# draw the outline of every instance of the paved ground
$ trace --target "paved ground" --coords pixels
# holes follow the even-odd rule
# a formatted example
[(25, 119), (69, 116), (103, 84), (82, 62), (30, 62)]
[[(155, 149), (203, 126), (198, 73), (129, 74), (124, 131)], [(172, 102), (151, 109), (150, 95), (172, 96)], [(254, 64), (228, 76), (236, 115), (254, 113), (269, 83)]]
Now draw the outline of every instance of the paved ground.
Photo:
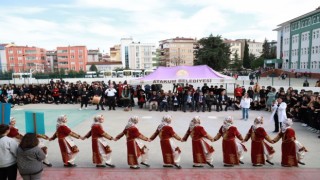
[[(63, 168), (63, 165), (57, 141), (47, 142), (49, 149), (49, 158), (53, 165), (53, 168), (45, 168), (43, 176), (43, 179), (100, 179), (192, 179), (287, 179), (317, 179), (320, 175), (320, 154), (318, 134), (312, 133), (298, 123), (294, 123), (293, 127), (295, 128), (298, 140), (306, 146), (309, 151), (306, 155), (305, 159), (306, 165), (298, 168), (285, 168), (280, 166), (281, 156), (281, 141), (273, 145), (276, 151), (274, 158), (274, 166), (267, 165), (261, 168), (252, 167), (250, 157), (250, 142), (245, 143), (249, 151), (245, 154), (244, 165), (229, 168), (223, 167), (222, 156), (222, 144), (220, 139), (218, 142), (210, 143), (215, 147), (214, 160), (214, 170), (208, 168), (198, 169), (192, 168), (192, 150), (190, 138), (186, 143), (176, 142), (182, 150), (181, 170), (162, 168), (162, 159), (159, 138), (152, 142), (146, 144), (150, 150), (150, 169), (143, 168), (139, 170), (132, 170), (128, 169), (126, 154), (126, 143), (124, 138), (116, 142), (109, 142), (113, 152), (112, 156), (113, 161), (117, 168), (113, 169), (97, 169), (92, 163), (91, 139), (85, 140), (76, 140), (80, 152), (76, 161), (78, 167), (73, 169)], [(198, 115), (202, 117), (202, 125), (206, 127), (207, 132), (213, 136), (217, 133), (225, 117), (230, 115), (234, 117), (235, 121), (235, 125), (244, 136), (252, 124), (255, 116), (264, 116), (265, 120), (265, 128), (271, 137), (277, 136), (273, 132), (273, 122), (270, 121), (270, 113), (265, 111), (249, 111), (249, 121), (241, 121), (241, 111), (193, 113), (189, 112), (160, 112), (154, 111), (150, 112), (146, 109), (142, 109), (133, 108), (133, 111), (125, 112), (120, 107), (115, 111), (96, 111), (94, 106), (89, 106), (88, 110), (78, 111), (79, 105), (51, 105), (37, 104), (35, 105), (17, 106), (12, 109), (12, 116), (17, 117), (17, 125), (21, 132), (25, 134), (24, 112), (28, 110), (45, 113), (46, 134), (50, 136), (54, 133), (56, 124), (57, 117), (62, 114), (67, 114), (69, 121), (69, 126), (77, 133), (84, 135), (88, 132), (91, 126), (93, 117), (97, 114), (103, 114), (106, 118), (104, 125), (105, 130), (114, 137), (123, 130), (130, 116), (137, 115), (141, 117), (139, 128), (142, 133), (147, 136), (151, 136), (165, 114), (171, 114), (174, 118), (172, 125), (178, 135), (183, 136), (187, 129), (190, 121), (193, 116)], [(289, 85), (289, 79), (281, 80), (275, 78), (273, 82), (273, 86), (283, 86), (286, 90)], [(290, 86), (301, 89), (304, 79), (290, 79)], [(259, 81), (261, 85), (272, 85), (272, 79), (262, 78)], [(314, 87), (316, 79), (309, 80), (310, 87)], [(172, 89), (171, 85), (164, 85), (165, 90)], [(243, 85), (248, 86), (250, 81), (245, 81)], [(232, 93), (233, 89), (229, 86), (228, 90)], [(243, 81), (237, 81), (238, 84), (242, 85)]]
[[(79, 105), (48, 105), (38, 104), (36, 105), (30, 105), (14, 107), (12, 110), (12, 116), (16, 116), (18, 127), (23, 134), (24, 132), (24, 120), (23, 115), (25, 110), (32, 110), (44, 112), (45, 114), (47, 130), (47, 135), (50, 136), (54, 133), (56, 118), (61, 114), (67, 114), (71, 123), (69, 124), (72, 130), (84, 136), (89, 130), (92, 123), (92, 117), (97, 114), (103, 114), (106, 118), (104, 125), (105, 130), (114, 137), (121, 132), (125, 126), (130, 116), (134, 115), (138, 115), (142, 118), (138, 125), (141, 132), (147, 136), (151, 136), (156, 129), (162, 118), (167, 113), (155, 111), (150, 112), (145, 109), (140, 110), (135, 107), (132, 111), (124, 112), (122, 108), (117, 108), (116, 111), (96, 111), (94, 106), (89, 106), (88, 110), (78, 111)], [(249, 121), (240, 120), (241, 116), (241, 111), (224, 111), (222, 112), (206, 112), (202, 113), (192, 112), (169, 112), (173, 117), (172, 126), (178, 135), (183, 136), (187, 129), (190, 121), (193, 116), (197, 115), (201, 116), (202, 121), (202, 125), (206, 128), (207, 132), (213, 136), (217, 133), (225, 117), (230, 115), (235, 118), (235, 125), (244, 136), (252, 124), (254, 116), (265, 116), (265, 128), (271, 137), (277, 136), (273, 132), (273, 122), (269, 121), (270, 113), (265, 111), (249, 111)], [(298, 140), (306, 146), (309, 151), (305, 158), (306, 166), (301, 166), (301, 168), (320, 168), (320, 148), (319, 150), (320, 139), (317, 138), (317, 134), (312, 133), (298, 123), (295, 123), (293, 127), (295, 128)], [(117, 168), (128, 168), (126, 157), (126, 145), (125, 138), (116, 142), (112, 141), (110, 145), (113, 151), (113, 161)], [(80, 152), (76, 161), (79, 167), (94, 167), (91, 158), (91, 139), (83, 141), (81, 140), (76, 140)], [(162, 168), (162, 158), (159, 140), (158, 137), (155, 141), (146, 143), (150, 150), (150, 158), (149, 162), (152, 168)], [(192, 168), (192, 154), (191, 139), (184, 143), (176, 142), (182, 150), (182, 159), (181, 164), (183, 168)], [(53, 163), (53, 167), (61, 167), (63, 166), (57, 141), (48, 142), (49, 152), (49, 160)], [(214, 158), (214, 162), (215, 168), (220, 168), (224, 169), (222, 161), (222, 150), (221, 139), (219, 141), (212, 143), (215, 149)], [(273, 145), (276, 151), (274, 159), (275, 165), (273, 166), (267, 165), (263, 168), (284, 169), (280, 166), (281, 154), (281, 142), (276, 143), (278, 144)], [(245, 155), (245, 164), (234, 168), (251, 168), (256, 169), (251, 166), (250, 151)], [(249, 141), (246, 145), (249, 150), (250, 148)]]

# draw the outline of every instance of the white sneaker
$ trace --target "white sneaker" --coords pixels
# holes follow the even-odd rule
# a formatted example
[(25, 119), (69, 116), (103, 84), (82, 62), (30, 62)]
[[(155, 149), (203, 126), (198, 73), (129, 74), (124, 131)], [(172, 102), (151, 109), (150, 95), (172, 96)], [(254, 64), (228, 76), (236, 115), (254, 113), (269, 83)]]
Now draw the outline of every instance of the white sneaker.
[(82, 109), (83, 108), (79, 108), (80, 112)]
[(304, 123), (300, 124), (304, 127), (306, 127), (308, 125)]
[(87, 108), (86, 106), (85, 110), (89, 109)]
[(319, 134), (320, 134), (320, 130), (317, 130), (316, 133)]

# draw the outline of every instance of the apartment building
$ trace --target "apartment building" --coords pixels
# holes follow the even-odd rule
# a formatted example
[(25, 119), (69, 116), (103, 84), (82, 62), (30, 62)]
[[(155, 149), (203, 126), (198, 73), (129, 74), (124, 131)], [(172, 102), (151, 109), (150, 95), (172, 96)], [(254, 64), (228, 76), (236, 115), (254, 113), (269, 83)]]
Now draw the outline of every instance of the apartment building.
[[(120, 49), (121, 53), (121, 60), (123, 67), (123, 68), (130, 69), (152, 69), (153, 67), (152, 59), (155, 57), (155, 50), (156, 52), (155, 44), (151, 43), (148, 43), (134, 42), (132, 38), (122, 38), (121, 41)], [(111, 57), (116, 57), (111, 51)]]
[(78, 71), (82, 70), (85, 71), (88, 57), (88, 54), (86, 46), (68, 46), (64, 47), (57, 47), (57, 63), (55, 64), (54, 65), (56, 69), (63, 69), (66, 71), (72, 70), (74, 71)]
[(57, 60), (57, 51), (53, 50), (49, 51), (46, 51), (46, 58), (45, 67), (44, 65), (45, 72), (54, 72), (58, 71)]
[(117, 62), (121, 61), (121, 45), (116, 45), (110, 48), (110, 61), (115, 62)]
[(253, 54), (256, 57), (260, 57), (262, 55), (263, 49), (263, 42), (256, 42), (255, 40), (247, 39), (238, 39), (235, 41), (241, 42), (241, 59), (243, 59), (245, 43), (245, 41), (247, 42), (249, 50), (249, 54)]
[(277, 31), (277, 58), (282, 60), (282, 69), (287, 71), (320, 73), (320, 7), (319, 7), (313, 11), (307, 13), (282, 23), (278, 25), (278, 27), (273, 31)]
[(7, 59), (7, 69), (8, 71), (13, 70), (13, 72), (30, 72), (30, 69), (36, 69), (40, 71), (44, 71), (44, 67), (46, 54), (46, 50), (45, 49), (32, 46), (33, 47), (25, 46), (18, 46), (13, 44), (5, 46), (5, 50)]
[(6, 44), (0, 44), (0, 72), (4, 72), (7, 71), (7, 61), (5, 47), (8, 45)]
[(102, 61), (102, 52), (101, 54), (99, 49), (95, 50), (88, 50), (88, 58), (87, 62), (98, 62)]
[(196, 43), (196, 39), (191, 38), (177, 37), (176, 38), (168, 39), (159, 41), (159, 47), (161, 52), (160, 61), (168, 67), (175, 66), (179, 66), (183, 65), (192, 66), (194, 63), (194, 47)]

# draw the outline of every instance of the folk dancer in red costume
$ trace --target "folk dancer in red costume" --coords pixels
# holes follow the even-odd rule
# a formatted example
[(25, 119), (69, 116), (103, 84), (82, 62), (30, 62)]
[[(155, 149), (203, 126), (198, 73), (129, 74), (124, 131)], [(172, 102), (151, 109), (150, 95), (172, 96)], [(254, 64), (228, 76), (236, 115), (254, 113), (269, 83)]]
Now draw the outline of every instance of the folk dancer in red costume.
[(10, 124), (9, 122), (10, 131), (8, 135), (7, 133), (7, 137), (8, 137), (15, 139), (19, 144), (22, 138), (24, 136), (18, 132), (20, 131), (15, 127), (16, 123), (16, 119), (14, 117), (10, 117)]
[(173, 165), (179, 169), (182, 167), (179, 164), (181, 157), (180, 158), (181, 151), (179, 147), (175, 145), (175, 139), (179, 141), (183, 140), (175, 133), (173, 129), (170, 125), (172, 120), (172, 116), (168, 115), (167, 115), (165, 116), (164, 116), (161, 123), (158, 127), (154, 134), (150, 137), (150, 140), (154, 140), (157, 136), (159, 136), (163, 159), (164, 164), (163, 167), (173, 167)]
[(134, 116), (129, 119), (128, 123), (123, 131), (116, 137), (115, 141), (119, 140), (121, 138), (125, 135), (127, 140), (127, 156), (128, 166), (129, 164), (131, 169), (137, 169), (141, 168), (139, 166), (138, 160), (141, 156), (141, 164), (146, 166), (147, 167), (151, 167), (149, 166), (151, 165), (147, 164), (148, 156), (148, 149), (139, 139), (150, 142), (150, 139), (141, 134), (136, 126), (139, 121), (139, 117), (138, 116)]
[(302, 165), (305, 165), (305, 163), (301, 161), (304, 157), (305, 153), (307, 150), (301, 143), (296, 140), (295, 132), (293, 128), (291, 127), (293, 123), (292, 119), (288, 118), (283, 121), (281, 131), (274, 139), (275, 140), (272, 141), (277, 142), (282, 138), (282, 146), (281, 144), (282, 156), (281, 165), (285, 167), (299, 166), (298, 165), (298, 163)]
[(94, 117), (94, 122), (91, 127), (91, 130), (84, 136), (83, 140), (92, 136), (92, 150), (93, 154), (92, 159), (93, 159), (93, 163), (96, 164), (96, 167), (106, 167), (106, 165), (113, 168), (116, 166), (112, 164), (111, 153), (112, 151), (108, 144), (106, 139), (111, 140), (114, 138), (107, 133), (103, 130), (102, 122), (103, 124), (104, 120), (104, 119), (103, 115), (98, 115)]
[[(16, 119), (13, 117), (10, 118), (10, 124), (9, 122), (10, 128), (10, 134), (9, 132), (8, 137), (14, 138), (19, 144), (22, 138), (24, 136), (18, 132), (20, 131), (15, 127), (16, 123)], [(46, 155), (46, 157), (43, 161), (43, 165), (44, 164), (49, 167), (52, 167), (52, 165), (49, 161), (47, 157), (47, 148), (44, 143), (44, 140), (48, 140), (49, 139), (48, 136), (39, 134), (37, 134), (37, 137), (39, 141), (39, 143), (38, 145)]]
[(76, 158), (76, 156), (79, 151), (79, 150), (72, 138), (73, 137), (77, 139), (83, 139), (81, 136), (71, 130), (67, 125), (67, 119), (66, 115), (61, 115), (57, 120), (57, 129), (53, 136), (49, 139), (51, 141), (57, 138), (58, 138), (58, 141), (64, 165), (64, 167), (76, 167), (76, 165), (74, 162)]
[(235, 165), (243, 164), (242, 160), (244, 151), (247, 151), (244, 145), (238, 142), (236, 142), (236, 137), (241, 141), (243, 141), (243, 138), (235, 126), (233, 126), (233, 119), (231, 116), (227, 116), (229, 117), (225, 118), (224, 123), (217, 134), (214, 138), (214, 142), (220, 139), (220, 137), (223, 137), (222, 143), (223, 157), (224, 166), (227, 167), (232, 167)]
[[(244, 142), (248, 141), (251, 137), (251, 159), (253, 166), (263, 166), (265, 163), (265, 161), (269, 164), (274, 165), (271, 161), (275, 152), (272, 146), (268, 145), (264, 140), (268, 141), (268, 142), (273, 144), (273, 142), (266, 132), (264, 128), (262, 127), (263, 125), (263, 117), (259, 116), (260, 117), (255, 118), (254, 123), (249, 130), (244, 140)], [(265, 160), (265, 156), (266, 156), (266, 160)]]
[(185, 135), (182, 140), (184, 140), (181, 142), (186, 142), (190, 134), (192, 141), (193, 160), (194, 164), (193, 167), (203, 167), (203, 164), (207, 164), (211, 167), (213, 168), (215, 166), (212, 164), (213, 160), (213, 154), (214, 150), (213, 147), (208, 144), (204, 139), (208, 139), (213, 142), (213, 137), (210, 136), (201, 125), (201, 121), (199, 116), (195, 116), (191, 121), (188, 129)]

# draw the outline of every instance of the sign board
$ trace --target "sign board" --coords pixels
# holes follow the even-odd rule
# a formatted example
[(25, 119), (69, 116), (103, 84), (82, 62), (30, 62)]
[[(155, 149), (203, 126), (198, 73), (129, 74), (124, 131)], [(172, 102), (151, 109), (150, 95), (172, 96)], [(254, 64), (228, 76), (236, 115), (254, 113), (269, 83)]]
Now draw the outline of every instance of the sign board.
[(27, 111), (26, 110), (25, 115), (26, 133), (32, 133), (41, 134), (45, 134), (44, 114), (43, 112), (35, 112)]
[(249, 77), (250, 76), (238, 76), (237, 80), (244, 80), (242, 81), (246, 80), (250, 80)]
[(0, 124), (5, 124), (9, 125), (10, 121), (11, 108), (11, 104), (9, 103), (0, 103)]

